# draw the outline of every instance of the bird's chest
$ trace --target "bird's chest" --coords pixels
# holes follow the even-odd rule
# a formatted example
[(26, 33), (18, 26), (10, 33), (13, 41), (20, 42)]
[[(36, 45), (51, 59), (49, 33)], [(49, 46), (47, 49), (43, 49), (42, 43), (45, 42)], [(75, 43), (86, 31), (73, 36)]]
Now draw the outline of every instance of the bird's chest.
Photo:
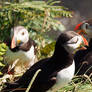
[(70, 82), (74, 75), (75, 69), (75, 64), (73, 60), (72, 66), (71, 64), (69, 67), (68, 67), (58, 72), (57, 76), (56, 77), (56, 84), (49, 90), (47, 92), (51, 91), (52, 92), (56, 92), (56, 90), (57, 90), (66, 85), (66, 83), (67, 85), (69, 81)]
[(17, 64), (25, 63), (29, 62), (28, 63), (33, 60), (34, 56), (35, 58), (34, 51), (34, 47), (31, 47), (29, 51), (24, 51), (20, 50), (16, 52), (12, 52), (9, 48), (5, 55), (5, 60), (8, 62), (6, 63), (12, 64), (15, 60), (19, 59), (18, 60)]

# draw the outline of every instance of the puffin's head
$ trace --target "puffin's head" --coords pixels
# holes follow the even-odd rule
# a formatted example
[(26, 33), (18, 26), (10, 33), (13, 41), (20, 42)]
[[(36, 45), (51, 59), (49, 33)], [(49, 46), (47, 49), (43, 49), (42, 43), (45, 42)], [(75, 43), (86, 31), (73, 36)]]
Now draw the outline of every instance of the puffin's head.
[(17, 26), (11, 29), (11, 47), (12, 49), (16, 47), (17, 46), (19, 46), (28, 42), (29, 38), (29, 35), (27, 29), (26, 29), (22, 26)]
[[(63, 44), (62, 45), (68, 52), (73, 53), (82, 48), (82, 47), (86, 45), (85, 42), (85, 41), (82, 37), (82, 36), (77, 33), (73, 31), (67, 31), (63, 33), (62, 32), (58, 39), (56, 44), (61, 43), (59, 44)], [(83, 49), (84, 49), (84, 48), (83, 47)]]
[(92, 19), (86, 21), (84, 21), (79, 24), (75, 27), (75, 31), (78, 31), (79, 34), (82, 34), (87, 35), (88, 38), (92, 38)]

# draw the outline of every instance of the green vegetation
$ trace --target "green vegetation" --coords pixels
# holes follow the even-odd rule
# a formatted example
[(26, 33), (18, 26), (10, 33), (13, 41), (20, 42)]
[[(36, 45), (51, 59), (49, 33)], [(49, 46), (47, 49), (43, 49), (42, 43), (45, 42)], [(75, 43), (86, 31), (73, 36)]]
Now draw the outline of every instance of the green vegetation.
[(92, 82), (91, 78), (92, 76), (88, 76), (84, 74), (85, 75), (79, 76), (75, 76), (71, 82), (63, 88), (56, 92), (92, 92), (92, 84), (91, 80)]
[[(53, 52), (55, 44), (55, 41), (52, 36), (47, 35), (48, 33), (52, 31), (56, 32), (59, 31), (63, 31), (65, 28), (62, 24), (57, 18), (68, 17), (72, 17), (72, 12), (68, 11), (68, 9), (62, 6), (56, 6), (55, 4), (61, 3), (59, 2), (61, 1), (48, 0), (48, 2), (43, 1), (25, 0), (21, 0), (21, 2), (18, 1), (20, 0), (13, 0), (13, 2), (2, 2), (5, 1), (6, 0), (2, 0), (0, 3), (0, 76), (2, 73), (1, 71), (4, 66), (5, 66), (3, 56), (7, 50), (7, 45), (3, 42), (8, 41), (6, 40), (10, 38), (10, 31), (12, 27), (19, 25), (21, 25), (27, 28), (30, 34), (30, 37), (35, 40), (35, 41), (37, 44), (38, 54), (37, 54), (39, 59), (46, 57), (51, 56)], [(59, 92), (92, 92), (92, 87), (91, 78), (83, 75), (84, 76), (75, 76), (73, 80), (66, 86), (58, 91)], [(0, 88), (2, 88), (1, 85)], [(7, 0), (9, 1), (11, 0)], [(1, 83), (1, 79), (0, 81)]]
[[(54, 5), (60, 3), (60, 1), (48, 0), (48, 2), (43, 1), (27, 0), (20, 0), (24, 2), (19, 2), (19, 0), (12, 0), (12, 2), (9, 1), (11, 0), (7, 0), (9, 2), (5, 2), (6, 0), (4, 0), (0, 1), (0, 45), (1, 45), (5, 42), (10, 39), (10, 30), (15, 26), (21, 25), (25, 27), (29, 32), (30, 36), (37, 44), (38, 53), (37, 55), (40, 60), (41, 58), (51, 56), (54, 49), (55, 41), (52, 37), (47, 34), (51, 31), (53, 32), (61, 31), (65, 30), (65, 28), (62, 24), (57, 18), (68, 17), (72, 17), (72, 12), (68, 11), (68, 9), (62, 6), (58, 6)], [(4, 62), (3, 56), (7, 50), (7, 49), (6, 43), (4, 44), (6, 47), (4, 47), (0, 46), (0, 54), (1, 52), (0, 59), (0, 70), (4, 69), (3, 68), (6, 64)], [(5, 80), (2, 76), (2, 79), (0, 81)], [(2, 53), (2, 49), (3, 47), (3, 51)], [(1, 71), (0, 72), (2, 75)]]
[[(20, 3), (13, 2), (13, 3), (8, 2), (4, 2), (2, 3), (1, 1), (0, 10), (0, 21), (1, 19), (0, 24), (0, 41), (3, 42), (10, 38), (10, 31), (12, 27), (19, 25), (21, 25), (27, 28), (30, 34), (30, 36), (33, 40), (34, 39), (38, 46), (39, 51), (40, 50), (40, 48), (44, 47), (45, 45), (49, 44), (54, 41), (52, 38), (45, 34), (48, 32), (52, 30), (56, 31), (60, 30), (58, 31), (63, 31), (65, 29), (61, 22), (55, 18), (70, 17), (72, 17), (71, 12), (67, 10), (69, 9), (62, 7), (64, 6), (55, 6), (54, 4), (60, 3), (60, 1), (56, 1), (50, 0), (48, 2), (42, 1), (29, 1), (27, 0), (27, 1)], [(41, 53), (39, 52), (38, 56), (39, 58), (41, 57)]]
[[(2, 43), (0, 45), (0, 70), (3, 70), (1, 69), (6, 65), (2, 64), (5, 63), (1, 61), (3, 61), (3, 56), (6, 52), (7, 51), (7, 47), (6, 44)], [(0, 71), (0, 75), (2, 75), (2, 72)]]

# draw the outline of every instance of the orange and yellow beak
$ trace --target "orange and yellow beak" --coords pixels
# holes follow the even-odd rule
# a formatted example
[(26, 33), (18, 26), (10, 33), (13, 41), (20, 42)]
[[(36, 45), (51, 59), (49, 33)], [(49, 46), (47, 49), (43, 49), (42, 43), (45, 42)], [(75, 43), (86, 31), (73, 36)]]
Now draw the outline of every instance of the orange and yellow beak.
[(84, 36), (82, 35), (81, 35), (83, 39), (85, 45), (88, 46), (88, 42)]
[(19, 40), (15, 41), (14, 35), (11, 42), (11, 49), (15, 48), (17, 44), (18, 46), (21, 42), (21, 40)]
[[(83, 37), (83, 33), (85, 35), (87, 35), (85, 31), (86, 30), (81, 29), (81, 25), (84, 24), (82, 22), (76, 26), (74, 30), (74, 31), (78, 31), (76, 32), (81, 35), (83, 39), (84, 45), (87, 46), (88, 46), (88, 42), (84, 36)], [(82, 49), (86, 48), (84, 47), (80, 48)]]
[(11, 42), (11, 49), (15, 48), (16, 46), (14, 35)]
[(76, 32), (81, 35), (82, 34), (83, 34), (87, 35), (85, 31), (86, 30), (81, 29), (81, 25), (84, 24), (82, 22), (76, 26), (74, 30), (74, 31), (78, 31)]
[(88, 41), (87, 43), (86, 37), (85, 39), (82, 35), (81, 37), (83, 38), (83, 42), (81, 43), (77, 49), (83, 50), (88, 49), (84, 46), (88, 46)]
[(77, 33), (81, 35), (82, 34), (87, 35), (85, 31), (83, 30), (78, 30), (78, 32)]
[(84, 36), (82, 35), (81, 35), (83, 39), (83, 47), (81, 44), (80, 48), (81, 46), (80, 50), (85, 50), (87, 48), (84, 46), (88, 46), (88, 42)]
[(75, 31), (80, 29), (80, 28), (83, 23), (82, 22), (78, 24), (77, 24), (74, 30), (75, 30)]

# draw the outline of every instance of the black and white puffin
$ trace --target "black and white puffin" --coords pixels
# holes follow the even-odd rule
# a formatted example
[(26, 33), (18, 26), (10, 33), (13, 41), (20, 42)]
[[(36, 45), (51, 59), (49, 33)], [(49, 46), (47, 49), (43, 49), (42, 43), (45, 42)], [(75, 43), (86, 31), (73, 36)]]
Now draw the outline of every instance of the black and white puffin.
[(81, 36), (75, 32), (73, 31), (68, 31), (66, 32), (61, 33), (61, 34), (58, 38), (56, 42), (54, 54), (49, 58), (43, 59), (34, 64), (30, 69), (26, 71), (20, 79), (14, 83), (7, 83), (7, 87), (1, 92), (10, 92), (10, 90), (13, 90), (13, 92), (25, 92), (25, 90), (15, 90), (15, 91), (12, 89), (19, 88), (27, 88), (31, 80), (35, 73), (38, 69), (41, 69), (41, 73), (40, 71), (34, 82), (32, 85), (32, 86), (29, 92), (56, 92), (56, 91), (70, 82), (74, 75), (75, 69), (75, 64), (73, 58), (73, 52), (77, 51), (81, 46), (82, 44), (83, 46), (84, 42)]
[(83, 34), (87, 37), (89, 42), (86, 50), (80, 50), (75, 54), (74, 59), (75, 59), (76, 71), (74, 71), (78, 74), (76, 75), (81, 75), (85, 74), (90, 75), (92, 72), (92, 19), (88, 20), (82, 22), (75, 27), (75, 30), (78, 31), (79, 34), (83, 35)]
[(13, 72), (10, 71), (14, 70), (14, 74), (17, 74), (24, 73), (26, 70), (27, 69), (31, 66), (36, 62), (36, 55), (35, 51), (36, 47), (35, 49), (36, 44), (30, 37), (29, 39), (29, 34), (27, 30), (27, 29), (22, 26), (17, 26), (11, 29), (11, 42), (10, 42), (7, 44), (9, 47), (4, 57), (5, 60), (9, 66), (8, 68), (8, 72), (9, 74)]

